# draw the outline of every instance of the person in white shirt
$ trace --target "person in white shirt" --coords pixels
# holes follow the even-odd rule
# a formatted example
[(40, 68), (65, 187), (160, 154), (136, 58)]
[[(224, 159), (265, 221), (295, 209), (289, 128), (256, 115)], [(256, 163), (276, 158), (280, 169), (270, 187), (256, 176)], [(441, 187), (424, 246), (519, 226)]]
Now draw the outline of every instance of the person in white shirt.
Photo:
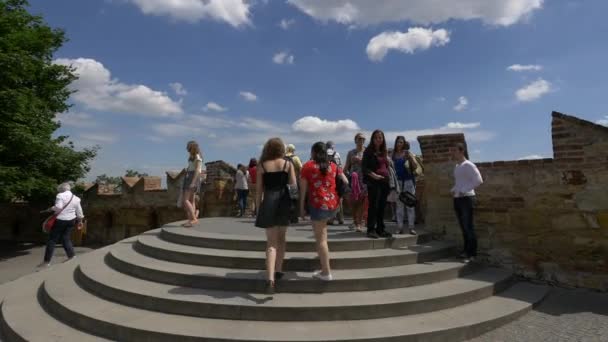
[(473, 211), (475, 204), (475, 189), (483, 183), (482, 177), (478, 169), (475, 164), (467, 160), (466, 148), (464, 144), (458, 142), (453, 149), (453, 159), (457, 162), (454, 171), (455, 186), (450, 190), (454, 199), (454, 207), (458, 221), (462, 231), (464, 243), (464, 251), (460, 254), (466, 264), (472, 261), (474, 261), (477, 255), (477, 240), (474, 227), (474, 220)]
[(239, 207), (239, 217), (243, 217), (247, 206), (247, 199), (249, 191), (248, 184), (249, 177), (249, 173), (244, 165), (238, 163), (235, 179), (235, 186), (237, 198), (237, 202)]
[(55, 245), (61, 241), (69, 261), (75, 257), (74, 249), (71, 240), (71, 234), (74, 228), (81, 230), (83, 226), (82, 221), (84, 217), (81, 205), (81, 199), (73, 194), (69, 183), (64, 183), (59, 185), (57, 189), (58, 193), (55, 201), (55, 205), (46, 211), (57, 213), (57, 218), (50, 233), (49, 239), (47, 243), (43, 262), (38, 267), (49, 266), (54, 253)]
[[(334, 162), (342, 170), (342, 165), (340, 153), (336, 151), (335, 147), (335, 143), (332, 141), (328, 141), (326, 144), (328, 158), (330, 162)], [(337, 211), (336, 216), (327, 221), (329, 225), (333, 225), (336, 218), (338, 219), (339, 226), (344, 224), (344, 221), (343, 198), (340, 198), (339, 203), (339, 207)]]

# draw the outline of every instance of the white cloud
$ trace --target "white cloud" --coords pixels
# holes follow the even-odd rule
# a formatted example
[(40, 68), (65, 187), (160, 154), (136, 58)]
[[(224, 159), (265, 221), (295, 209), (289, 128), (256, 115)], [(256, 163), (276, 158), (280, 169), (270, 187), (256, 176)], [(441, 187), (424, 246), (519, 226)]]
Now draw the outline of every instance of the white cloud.
[(459, 112), (463, 111), (467, 108), (468, 104), (469, 103), (467, 98), (463, 96), (461, 96), (458, 98), (458, 102), (453, 108), (454, 110)]
[(389, 50), (397, 50), (406, 53), (412, 54), (417, 50), (426, 50), (433, 46), (442, 46), (446, 44), (450, 41), (450, 33), (444, 29), (435, 30), (418, 27), (408, 28), (407, 33), (392, 31), (394, 32), (384, 32), (372, 38), (367, 45), (366, 51), (369, 59), (377, 62), (383, 60)]
[(60, 122), (61, 126), (66, 126), (80, 128), (87, 128), (96, 127), (98, 124), (94, 119), (92, 115), (88, 113), (82, 112), (68, 112), (64, 113), (61, 113), (56, 116), (54, 120), (56, 122)]
[(541, 78), (527, 85), (516, 91), (515, 95), (519, 101), (526, 102), (533, 101), (538, 99), (552, 90), (552, 84), (549, 82)]
[(541, 9), (545, 0), (410, 0), (406, 1), (390, 0), (289, 0), (287, 1), (306, 14), (321, 21), (334, 21), (346, 25), (358, 24), (363, 25), (376, 24), (390, 22), (408, 21), (425, 25), (445, 22), (451, 19), (462, 20), (469, 20), (478, 19), (487, 24), (505, 26), (511, 25), (527, 17), (535, 10)]
[(276, 53), (273, 57), (273, 62), (277, 64), (293, 64), (295, 59), (294, 55), (290, 54), (285, 51), (284, 51)]
[(542, 70), (543, 67), (540, 65), (527, 65), (515, 64), (508, 67), (507, 66), (507, 70), (512, 71), (518, 72), (527, 71), (538, 71)]
[(530, 155), (529, 155), (519, 158), (518, 159), (518, 160), (522, 160), (537, 159), (543, 159), (544, 157), (540, 155), (534, 154)]
[(167, 16), (175, 20), (179, 20), (194, 23), (205, 19), (209, 19), (226, 22), (232, 26), (237, 27), (251, 24), (249, 17), (250, 13), (251, 2), (244, 0), (128, 0), (137, 6), (144, 14), (148, 15)]
[(227, 108), (223, 107), (220, 105), (214, 102), (208, 102), (204, 108), (205, 111), (210, 111), (223, 112), (227, 110)]
[(607, 126), (608, 128), (608, 115), (607, 115), (603, 118), (605, 119), (600, 119), (595, 122), (600, 125)]
[(473, 129), (478, 128), (482, 125), (478, 122), (470, 123), (452, 122), (450, 122), (444, 126), (444, 128), (449, 129)]
[(161, 117), (174, 116), (182, 113), (181, 104), (171, 99), (166, 93), (154, 90), (144, 85), (120, 83), (117, 79), (112, 79), (110, 71), (103, 66), (103, 64), (93, 59), (84, 58), (72, 59), (62, 59), (53, 61), (57, 64), (75, 67), (75, 73), (80, 78), (71, 84), (71, 88), (78, 91), (72, 95), (72, 99), (90, 109), (102, 111), (128, 113)]
[(305, 116), (296, 121), (292, 125), (293, 132), (313, 133), (330, 134), (346, 130), (351, 131), (360, 129), (357, 123), (352, 120), (348, 119), (344, 120), (332, 121), (322, 119), (316, 116)]
[(279, 22), (279, 26), (284, 30), (288, 30), (290, 26), (291, 26), (296, 23), (294, 19), (283, 19)]
[(257, 101), (258, 97), (254, 93), (247, 91), (240, 91), (240, 96), (245, 100), (250, 102), (254, 102)]
[(182, 84), (178, 82), (173, 82), (175, 83), (170, 83), (169, 85), (177, 95), (182, 96), (184, 96), (188, 94), (187, 90), (184, 88)]

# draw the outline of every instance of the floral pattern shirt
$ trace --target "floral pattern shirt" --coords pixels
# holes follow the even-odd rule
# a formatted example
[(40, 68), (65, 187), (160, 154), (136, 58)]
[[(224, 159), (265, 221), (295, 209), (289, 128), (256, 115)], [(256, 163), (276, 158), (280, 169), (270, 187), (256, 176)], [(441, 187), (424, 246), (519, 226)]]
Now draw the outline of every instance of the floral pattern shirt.
[(330, 163), (330, 167), (325, 175), (322, 174), (318, 164), (312, 160), (304, 164), (301, 173), (301, 177), (307, 181), (308, 185), (308, 197), (309, 205), (316, 209), (329, 210), (334, 210), (338, 208), (339, 198), (336, 189), (336, 176), (342, 174), (342, 170), (334, 163)]

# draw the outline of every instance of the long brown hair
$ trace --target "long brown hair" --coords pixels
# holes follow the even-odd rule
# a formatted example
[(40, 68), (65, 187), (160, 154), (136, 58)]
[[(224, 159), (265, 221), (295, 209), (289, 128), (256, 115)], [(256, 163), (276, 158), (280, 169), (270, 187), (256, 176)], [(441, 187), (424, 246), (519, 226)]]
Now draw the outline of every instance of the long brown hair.
[(392, 157), (394, 158), (396, 151), (397, 153), (397, 148), (399, 140), (402, 140), (404, 144), (403, 145), (402, 151), (409, 149), (409, 144), (407, 140), (406, 140), (404, 136), (399, 135), (399, 136), (396, 137), (393, 150), (392, 151)]
[[(188, 161), (192, 161), (196, 160), (196, 156), (201, 154), (201, 152), (199, 146), (197, 142), (192, 140), (187, 143), (187, 149), (190, 154)], [(202, 159), (202, 154), (201, 157)]]
[[(383, 156), (387, 156), (388, 154), (384, 132), (381, 130), (377, 129), (372, 133), (370, 141), (366, 150), (369, 153), (375, 154), (376, 152), (380, 152)], [(382, 143), (379, 151), (376, 151), (374, 140), (374, 139), (377, 134), (381, 134), (383, 142)]]
[(283, 142), (280, 138), (276, 137), (268, 140), (265, 144), (263, 148), (261, 156), (259, 162), (261, 164), (267, 161), (272, 160), (283, 158), (285, 157), (285, 146)]

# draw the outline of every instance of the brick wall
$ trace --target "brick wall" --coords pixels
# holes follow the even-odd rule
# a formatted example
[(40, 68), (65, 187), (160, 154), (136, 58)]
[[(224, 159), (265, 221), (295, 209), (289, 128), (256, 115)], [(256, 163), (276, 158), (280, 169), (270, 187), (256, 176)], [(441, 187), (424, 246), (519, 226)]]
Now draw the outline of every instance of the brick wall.
[[(551, 116), (554, 159), (485, 162), (477, 164), (485, 182), (477, 190), (476, 231), (479, 239), (481, 256), (489, 263), (513, 269), (516, 273), (531, 278), (567, 285), (608, 290), (608, 129), (574, 117), (555, 112)], [(449, 191), (453, 182), (452, 177), (453, 163), (448, 160), (445, 148), (457, 142), (464, 142), (464, 135), (439, 135), (419, 138), (425, 161), (427, 186), (425, 194), (427, 205), (427, 225), (438, 237), (462, 239), (454, 215)]]

